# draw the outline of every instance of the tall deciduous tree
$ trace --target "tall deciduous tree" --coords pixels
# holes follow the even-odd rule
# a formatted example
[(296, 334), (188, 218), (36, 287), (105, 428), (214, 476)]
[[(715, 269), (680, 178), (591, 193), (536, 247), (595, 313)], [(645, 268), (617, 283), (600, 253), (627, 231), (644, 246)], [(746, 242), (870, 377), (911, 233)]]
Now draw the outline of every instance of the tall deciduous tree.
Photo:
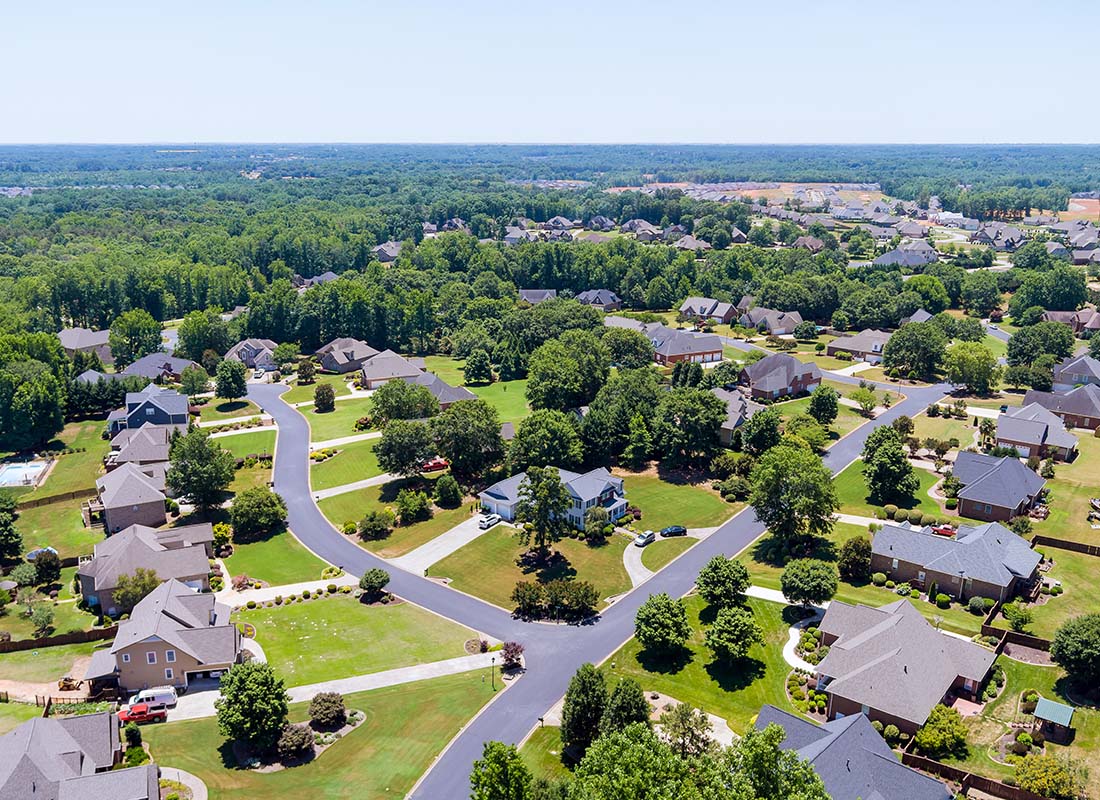
[(653, 428), (654, 445), (670, 466), (708, 462), (720, 445), (720, 427), (726, 416), (726, 405), (710, 391), (693, 388), (678, 388), (668, 392), (658, 401)]
[(434, 456), (435, 446), (428, 425), (424, 423), (410, 420), (394, 420), (385, 426), (382, 437), (375, 449), (379, 465), (385, 472), (410, 477), (421, 473), (425, 462)]
[(620, 731), (630, 725), (640, 723), (648, 726), (651, 708), (640, 685), (632, 678), (620, 678), (610, 695), (600, 723), (600, 734), (605, 735), (611, 732)]
[(781, 575), (781, 588), (785, 597), (792, 603), (819, 605), (831, 599), (836, 593), (838, 586), (837, 568), (832, 564), (818, 559), (797, 559), (788, 563)]
[(988, 394), (1000, 379), (1001, 369), (998, 365), (996, 357), (988, 347), (976, 342), (960, 342), (947, 350), (944, 365), (947, 379), (953, 384), (966, 386), (971, 391), (978, 394)]
[(509, 459), (511, 468), (515, 471), (522, 471), (531, 466), (552, 466), (569, 469), (573, 469), (580, 465), (583, 457), (583, 446), (572, 414), (549, 409), (537, 409), (520, 423), (517, 433), (510, 446)]
[(721, 555), (713, 557), (703, 568), (696, 580), (697, 593), (710, 605), (720, 608), (732, 607), (742, 602), (750, 581), (748, 570), (740, 561), (729, 559)]
[(749, 500), (759, 520), (764, 523), (774, 536), (792, 549), (804, 546), (810, 537), (827, 535), (832, 529), (832, 516), (839, 506), (831, 474), (817, 454), (802, 448), (781, 445), (768, 451), (760, 458), (752, 475), (752, 486)]
[(144, 356), (161, 349), (161, 325), (145, 309), (135, 309), (119, 315), (111, 325), (108, 342), (117, 366), (124, 367)]
[(622, 369), (631, 369), (648, 367), (653, 361), (653, 346), (643, 333), (639, 331), (626, 328), (612, 328), (605, 330), (602, 340), (609, 353), (611, 363)]
[(894, 427), (882, 425), (872, 431), (865, 442), (863, 453), (863, 473), (872, 502), (880, 504), (911, 501), (921, 485), (904, 449), (902, 436)]
[(683, 647), (691, 633), (684, 604), (679, 600), (671, 598), (667, 593), (660, 593), (649, 597), (638, 610), (635, 620), (635, 635), (639, 642), (645, 649), (658, 654), (670, 654)]
[(474, 762), (470, 778), (471, 791), (470, 796), (471, 800), (528, 800), (531, 791), (532, 775), (521, 755), (515, 747), (498, 741), (489, 741), (484, 744), (482, 757)]
[(541, 557), (545, 558), (549, 545), (567, 534), (570, 527), (566, 513), (572, 503), (572, 497), (560, 479), (557, 469), (550, 467), (530, 467), (519, 487), (519, 496), (516, 505), (516, 520), (523, 523), (517, 530), (517, 537), (529, 544), (533, 539)]
[(492, 382), (493, 377), (492, 364), (489, 354), (483, 349), (477, 348), (470, 353), (463, 368), (464, 380), (465, 384), (483, 384)]
[(462, 476), (477, 476), (489, 467), (499, 463), (504, 455), (504, 446), (496, 409), (482, 400), (463, 400), (450, 405), (446, 410), (431, 420), (430, 429), (439, 454), (450, 462), (452, 470)]
[(216, 369), (215, 384), (215, 393), (217, 397), (233, 400), (244, 397), (247, 392), (247, 369), (243, 363), (234, 359), (225, 359), (219, 363)]
[(223, 673), (220, 684), (220, 696), (215, 702), (219, 732), (223, 735), (244, 743), (261, 752), (268, 751), (274, 746), (287, 723), (289, 697), (282, 679), (277, 677), (271, 665), (264, 662), (247, 661)]
[(224, 355), (231, 345), (229, 326), (217, 311), (210, 309), (203, 311), (192, 311), (185, 316), (179, 328), (177, 342), (174, 349), (175, 355), (197, 362), (201, 361), (204, 352), (211, 349), (219, 355)]
[(932, 375), (944, 359), (947, 341), (941, 328), (932, 322), (910, 322), (900, 328), (891, 335), (883, 351), (883, 364), (888, 369), (895, 369), (905, 376), (913, 374), (923, 378)]
[(167, 486), (175, 496), (183, 498), (206, 511), (220, 504), (234, 475), (235, 463), (233, 456), (221, 447), (202, 428), (195, 428), (174, 440), (170, 448), (170, 459), (165, 481)]
[(707, 629), (705, 636), (705, 643), (714, 653), (716, 658), (727, 663), (745, 658), (753, 644), (763, 643), (764, 639), (763, 630), (757, 622), (751, 610), (744, 608), (728, 607), (719, 610), (714, 621)]
[(562, 746), (583, 754), (600, 733), (600, 725), (607, 706), (608, 696), (604, 675), (591, 664), (586, 663), (579, 668), (571, 680), (563, 701), (561, 733)]
[(827, 426), (832, 424), (837, 417), (839, 410), (839, 393), (832, 387), (821, 383), (812, 393), (809, 402), (808, 413), (821, 424)]

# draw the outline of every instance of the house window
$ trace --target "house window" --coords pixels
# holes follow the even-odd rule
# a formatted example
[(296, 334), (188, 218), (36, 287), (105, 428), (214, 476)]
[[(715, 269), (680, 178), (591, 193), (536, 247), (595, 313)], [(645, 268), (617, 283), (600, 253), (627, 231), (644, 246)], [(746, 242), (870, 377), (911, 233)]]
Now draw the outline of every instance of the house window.
[(125, 663), (130, 663), (130, 654), (126, 653), (122, 653), (122, 662)]
[(174, 650), (167, 650), (165, 654), (166, 662), (170, 663), (174, 663), (176, 659), (176, 655)]
[(154, 409), (152, 408), (147, 408), (146, 411), (146, 415), (151, 417), (154, 413)]
[(155, 665), (157, 662), (157, 655), (155, 651), (148, 651), (146, 655), (147, 655), (147, 663), (150, 665)]
[(165, 668), (165, 680), (171, 680), (174, 678), (174, 674), (173, 669), (169, 668)]
[(893, 557), (892, 562), (892, 569), (897, 569), (899, 564), (898, 559)]

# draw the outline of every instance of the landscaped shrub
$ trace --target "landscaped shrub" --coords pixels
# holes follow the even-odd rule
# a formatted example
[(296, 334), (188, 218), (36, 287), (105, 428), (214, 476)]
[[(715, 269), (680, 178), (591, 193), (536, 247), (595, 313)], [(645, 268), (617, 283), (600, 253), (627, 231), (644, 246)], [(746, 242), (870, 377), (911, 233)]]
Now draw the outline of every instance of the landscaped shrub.
[(886, 741), (892, 745), (897, 741), (900, 735), (899, 729), (894, 724), (889, 724), (884, 729), (883, 734)]
[(321, 729), (335, 729), (343, 726), (346, 720), (347, 713), (343, 695), (337, 692), (321, 692), (313, 697), (309, 706), (309, 717), (314, 726)]
[(916, 589), (911, 589), (909, 596), (912, 599), (920, 599), (920, 591)]
[(872, 583), (877, 586), (884, 586), (887, 581), (886, 574), (879, 572), (872, 574)]
[(878, 720), (874, 720), (870, 723), (875, 731), (876, 731), (881, 735), (884, 731), (884, 727), (882, 722)]
[(379, 568), (373, 568), (366, 571), (360, 578), (359, 585), (368, 599), (374, 599), (382, 594), (390, 579), (390, 575), (386, 570)]
[(140, 727), (135, 722), (129, 722), (123, 729), (124, 738), (128, 747), (139, 747), (142, 743), (142, 735)]
[(286, 761), (300, 759), (312, 752), (314, 747), (314, 739), (313, 734), (307, 726), (303, 725), (288, 724), (284, 729), (276, 744), (276, 751), (280, 759)]
[(936, 594), (936, 604), (939, 608), (944, 609), (948, 608), (951, 603), (951, 599), (949, 595), (942, 593)]
[(982, 597), (977, 596), (973, 596), (969, 599), (967, 608), (969, 612), (980, 617), (986, 613), (985, 605)]
[(519, 580), (516, 584), (511, 597), (520, 616), (533, 618), (541, 615), (545, 594), (542, 584)]
[(518, 667), (524, 651), (523, 645), (513, 641), (503, 642), (502, 651), (502, 669), (512, 669)]
[(907, 517), (909, 522), (916, 525), (920, 525), (924, 515), (919, 509), (913, 509), (908, 511)]
[(331, 583), (326, 586), (326, 592), (330, 594), (334, 593), (338, 590), (336, 584)]
[(934, 515), (925, 513), (921, 515), (919, 523), (922, 527), (927, 526), (933, 525), (937, 523), (937, 519)]
[(254, 600), (248, 600), (246, 604), (247, 608), (251, 610), (256, 608), (256, 601)]
[(893, 520), (898, 512), (898, 507), (893, 504), (887, 504), (884, 508), (885, 513), (887, 518)]
[(958, 498), (947, 498), (945, 501), (945, 507), (949, 510), (953, 510), (957, 509), (958, 505)]
[(302, 598), (304, 599), (308, 599), (312, 596), (310, 590), (307, 589), (302, 591)]
[(902, 596), (909, 596), (911, 588), (909, 583), (905, 583), (897, 584), (894, 590), (897, 595)]

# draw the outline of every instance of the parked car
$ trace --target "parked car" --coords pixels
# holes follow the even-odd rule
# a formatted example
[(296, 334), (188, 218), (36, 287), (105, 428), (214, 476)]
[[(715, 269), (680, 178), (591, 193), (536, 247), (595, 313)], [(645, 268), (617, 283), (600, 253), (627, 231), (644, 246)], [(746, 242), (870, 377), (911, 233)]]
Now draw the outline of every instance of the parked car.
[(1007, 404), (1002, 404), (999, 408), (1000, 413), (1007, 413), (1009, 408)]
[(265, 369), (261, 367), (262, 368), (256, 368), (253, 375), (254, 379), (258, 380), (263, 378), (265, 374)]
[(424, 472), (431, 472), (445, 469), (449, 467), (449, 463), (446, 459), (437, 456), (423, 463), (420, 469)]
[(634, 541), (634, 545), (638, 547), (644, 547), (654, 542), (657, 535), (652, 530), (648, 530), (637, 535)]
[(142, 690), (138, 693), (130, 697), (128, 704), (130, 706), (143, 703), (152, 705), (169, 706), (174, 706), (178, 699), (176, 691), (172, 686), (161, 686)]
[(496, 514), (486, 514), (488, 515), (483, 515), (479, 521), (479, 528), (482, 530), (486, 530), (501, 522), (502, 518)]
[(661, 537), (666, 537), (687, 536), (687, 530), (684, 526), (676, 525), (665, 527), (660, 532)]
[(163, 722), (167, 720), (167, 710), (162, 706), (154, 706), (144, 703), (138, 703), (121, 709), (118, 713), (119, 722), (125, 724), (131, 722), (139, 724), (154, 722)]

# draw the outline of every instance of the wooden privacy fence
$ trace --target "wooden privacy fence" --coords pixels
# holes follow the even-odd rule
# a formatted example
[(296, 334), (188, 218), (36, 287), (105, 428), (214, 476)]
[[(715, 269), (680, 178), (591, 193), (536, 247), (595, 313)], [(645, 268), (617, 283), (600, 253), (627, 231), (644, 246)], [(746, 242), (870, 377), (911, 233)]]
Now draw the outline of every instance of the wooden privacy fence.
[(17, 510), (22, 510), (29, 509), (60, 502), (95, 496), (97, 493), (96, 487), (88, 487), (59, 494), (20, 501), (16, 505)]
[(1003, 601), (998, 601), (990, 610), (983, 621), (980, 630), (980, 635), (994, 637), (999, 640), (996, 650), (997, 655), (1003, 652), (1005, 645), (1014, 644), (1043, 651), (1049, 651), (1051, 642), (1046, 639), (994, 626), (993, 623), (1002, 609)]
[(117, 626), (112, 626), (108, 628), (102, 628), (85, 631), (76, 631), (55, 636), (5, 642), (0, 642), (0, 654), (34, 649), (43, 647), (100, 641), (114, 638), (117, 633)]
[(998, 781), (973, 774), (961, 769), (909, 752), (903, 752), (902, 757), (903, 764), (946, 779), (960, 785), (962, 794), (966, 794), (971, 788), (987, 794), (1005, 800), (1045, 800), (1041, 796), (1024, 789), (1008, 785)]
[(1032, 540), (1033, 547), (1051, 547), (1084, 554), (1095, 557), (1100, 557), (1100, 546), (1077, 542), (1063, 540), (1041, 535), (1035, 535)]

